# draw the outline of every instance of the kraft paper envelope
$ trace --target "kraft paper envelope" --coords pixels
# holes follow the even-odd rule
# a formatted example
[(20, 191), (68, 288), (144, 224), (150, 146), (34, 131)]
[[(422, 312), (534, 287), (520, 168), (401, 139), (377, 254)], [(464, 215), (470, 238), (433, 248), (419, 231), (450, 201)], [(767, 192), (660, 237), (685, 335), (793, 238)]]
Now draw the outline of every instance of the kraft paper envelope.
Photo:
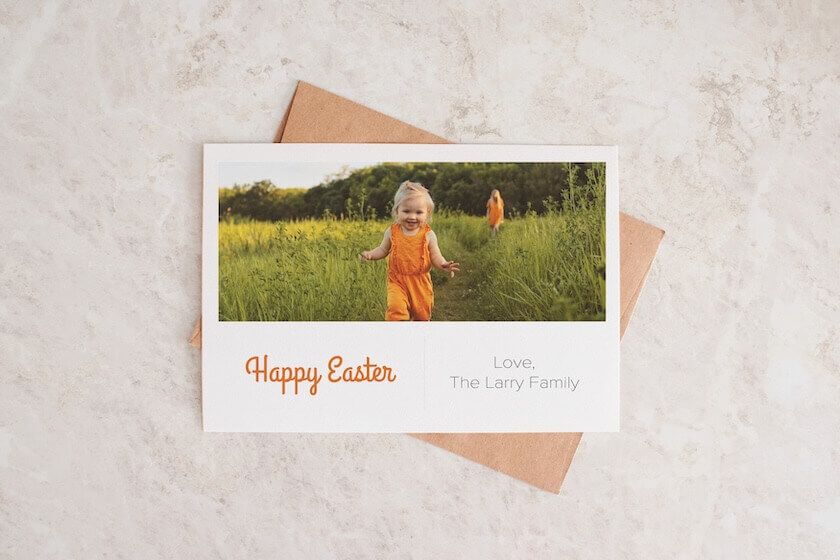
[[(274, 142), (293, 143), (447, 143), (447, 140), (304, 82), (300, 81)], [(582, 435), (578, 433), (511, 433), (449, 434), (411, 434), (411, 435), (542, 489), (558, 493)], [(648, 224), (622, 213), (620, 217), (621, 331), (623, 335), (664, 232)], [(201, 343), (201, 326), (199, 320), (189, 341), (198, 348)]]

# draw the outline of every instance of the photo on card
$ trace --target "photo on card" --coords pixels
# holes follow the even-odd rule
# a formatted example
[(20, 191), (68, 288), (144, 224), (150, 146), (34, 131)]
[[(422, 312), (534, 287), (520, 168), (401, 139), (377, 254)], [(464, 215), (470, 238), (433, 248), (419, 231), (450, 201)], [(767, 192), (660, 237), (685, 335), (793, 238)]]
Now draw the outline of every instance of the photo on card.
[(606, 162), (496, 162), (292, 161), (288, 162), (225, 162), (219, 165), (219, 321), (604, 321), (606, 314)]
[(305, 431), (610, 431), (618, 428), (618, 249), (617, 160), (615, 148), (599, 147), (370, 144), (207, 144), (204, 151), (203, 370), (205, 428), (212, 430)]

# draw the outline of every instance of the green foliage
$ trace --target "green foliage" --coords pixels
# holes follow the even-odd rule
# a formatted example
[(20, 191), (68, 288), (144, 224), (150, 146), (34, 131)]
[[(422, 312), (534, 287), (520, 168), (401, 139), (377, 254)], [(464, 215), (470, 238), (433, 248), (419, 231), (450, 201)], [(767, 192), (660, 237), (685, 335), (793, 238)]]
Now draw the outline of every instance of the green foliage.
[(385, 312), (384, 294), (386, 262), (361, 263), (358, 254), (378, 244), (387, 226), (385, 222), (367, 221), (308, 220), (296, 222), (275, 224), (263, 222), (219, 223), (219, 290), (220, 320), (250, 321), (382, 320)]
[(482, 216), (486, 211), (486, 202), (492, 189), (499, 189), (505, 201), (506, 214), (514, 216), (531, 209), (539, 215), (561, 209), (574, 209), (594, 202), (592, 185), (604, 185), (604, 163), (560, 163), (435, 162), (431, 163), (386, 163), (353, 171), (348, 177), (332, 179), (308, 189), (280, 188), (267, 181), (221, 188), (219, 192), (219, 219), (231, 219), (236, 216), (260, 220), (296, 220), (332, 216), (342, 219), (372, 219), (389, 216), (393, 197), (399, 184), (405, 180), (417, 181), (429, 188), (437, 208), (461, 212), (467, 215)]
[(236, 185), (232, 187), (219, 189), (219, 213), (220, 219), (231, 219), (235, 216), (267, 221), (299, 219), (308, 216), (308, 212), (305, 200), (307, 189), (296, 188), (278, 189), (270, 181), (264, 180), (246, 186)]
[(484, 298), (483, 305), (491, 316), (525, 321), (600, 320), (605, 319), (605, 268), (604, 213), (592, 207), (575, 212), (562, 214), (556, 212), (540, 216), (530, 215), (509, 225), (509, 229), (491, 241), (491, 248), (477, 264), (480, 269), (480, 276), (487, 279), (480, 287), (481, 293), (493, 296)]
[[(551, 194), (532, 203), (528, 202), (504, 221), (500, 233), (492, 238), (486, 219), (458, 209), (435, 212), (432, 224), (445, 258), (460, 261), (463, 273), (453, 279), (437, 271), (432, 271), (436, 302), (432, 320), (519, 321), (604, 320), (605, 314), (605, 216), (603, 170), (594, 167), (576, 173), (580, 178), (556, 200)], [(237, 321), (379, 321), (385, 318), (387, 261), (359, 262), (359, 252), (377, 246), (391, 221), (371, 219), (368, 203), (373, 199), (369, 191), (363, 196), (347, 197), (344, 221), (332, 208), (323, 208), (318, 219), (273, 222), (245, 220), (231, 217), (219, 224), (219, 290), (220, 320)]]

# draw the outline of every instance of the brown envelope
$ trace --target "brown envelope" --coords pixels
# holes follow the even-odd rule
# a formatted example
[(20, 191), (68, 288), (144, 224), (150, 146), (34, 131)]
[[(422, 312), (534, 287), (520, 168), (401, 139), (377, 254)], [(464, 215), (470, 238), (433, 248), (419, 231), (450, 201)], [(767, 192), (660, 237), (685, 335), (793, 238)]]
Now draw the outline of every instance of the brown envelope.
[[(447, 143), (447, 140), (304, 82), (300, 81), (274, 142), (293, 143)], [(448, 434), (411, 434), (411, 435), (542, 489), (558, 493), (581, 438), (582, 433), (546, 433)], [(620, 217), (621, 331), (623, 335), (664, 232), (648, 224), (622, 213)], [(190, 339), (192, 346), (201, 347), (201, 325), (199, 320)]]

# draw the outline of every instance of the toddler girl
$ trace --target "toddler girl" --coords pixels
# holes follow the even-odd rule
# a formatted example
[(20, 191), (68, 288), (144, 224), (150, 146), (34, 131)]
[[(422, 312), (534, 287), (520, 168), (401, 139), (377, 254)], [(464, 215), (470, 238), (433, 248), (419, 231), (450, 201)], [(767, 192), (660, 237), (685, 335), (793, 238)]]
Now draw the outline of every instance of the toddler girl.
[(418, 183), (404, 181), (395, 193), (392, 214), (396, 222), (385, 231), (381, 244), (373, 250), (361, 252), (361, 258), (368, 261), (379, 260), (390, 254), (388, 266), (386, 321), (414, 320), (421, 321), (430, 320), (434, 300), (432, 283), (429, 271), (433, 267), (449, 272), (452, 277), (459, 269), (459, 263), (448, 261), (442, 256), (435, 233), (431, 229), (427, 222), (431, 217), (434, 203), (427, 189)]

